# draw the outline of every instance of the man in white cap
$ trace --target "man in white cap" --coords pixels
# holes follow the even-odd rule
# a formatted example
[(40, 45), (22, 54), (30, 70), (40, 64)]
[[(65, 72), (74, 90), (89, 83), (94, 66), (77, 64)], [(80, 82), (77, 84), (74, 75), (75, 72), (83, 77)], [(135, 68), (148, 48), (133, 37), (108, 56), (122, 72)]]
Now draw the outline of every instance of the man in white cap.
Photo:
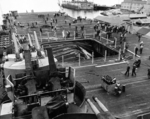
[(143, 51), (143, 45), (140, 45), (140, 51), (139, 49), (140, 53), (141, 55)]
[(140, 54), (142, 54), (143, 50), (143, 49), (144, 44), (142, 40), (140, 43), (140, 50), (139, 48)]

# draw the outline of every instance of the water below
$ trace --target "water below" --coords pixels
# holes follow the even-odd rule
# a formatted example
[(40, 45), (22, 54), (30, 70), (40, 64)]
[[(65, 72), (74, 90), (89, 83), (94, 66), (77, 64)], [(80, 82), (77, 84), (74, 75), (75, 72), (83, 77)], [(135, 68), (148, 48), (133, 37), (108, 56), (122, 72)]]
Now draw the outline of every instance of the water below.
[(79, 16), (83, 18), (85, 18), (85, 17), (89, 19), (93, 19), (98, 16), (102, 16), (100, 13), (103, 11), (76, 11), (68, 9), (63, 8), (62, 7), (61, 12), (65, 12), (67, 14), (71, 17), (76, 18)]

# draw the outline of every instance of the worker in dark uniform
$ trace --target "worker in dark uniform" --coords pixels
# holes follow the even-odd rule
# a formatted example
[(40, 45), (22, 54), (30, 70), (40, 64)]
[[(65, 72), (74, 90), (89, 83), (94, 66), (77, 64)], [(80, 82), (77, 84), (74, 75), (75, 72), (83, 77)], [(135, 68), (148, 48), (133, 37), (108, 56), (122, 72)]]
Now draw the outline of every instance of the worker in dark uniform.
[(67, 31), (67, 37), (65, 38), (70, 38), (70, 31)]
[(136, 56), (138, 51), (138, 47), (136, 45), (135, 50), (135, 56)]
[(139, 43), (141, 39), (141, 35), (139, 34), (138, 34), (138, 41)]
[(130, 66), (128, 62), (127, 68), (125, 74), (127, 76), (129, 76), (130, 68)]
[(57, 23), (57, 19), (55, 19), (55, 23)]
[(43, 31), (41, 27), (40, 30), (41, 34)]
[(84, 25), (81, 26), (81, 31), (84, 31)]
[(120, 95), (121, 93), (120, 86), (119, 82), (118, 84), (117, 82), (114, 90), (116, 95)]
[(99, 40), (100, 38), (99, 33), (100, 35), (100, 30), (98, 28), (97, 32), (96, 37), (98, 37)]
[(69, 28), (71, 28), (71, 23), (69, 23)]
[(96, 24), (93, 28), (96, 32)]
[(77, 31), (78, 27), (76, 25), (75, 27), (75, 31)]
[(78, 32), (76, 30), (75, 35), (75, 37), (78, 37)]
[(137, 61), (137, 68), (139, 68), (141, 64), (141, 60), (140, 57)]
[(136, 76), (136, 65), (134, 63), (132, 70), (132, 76)]
[(81, 38), (84, 38), (84, 31), (81, 31)]
[(120, 44), (122, 44), (123, 38), (123, 34), (121, 32), (120, 37)]

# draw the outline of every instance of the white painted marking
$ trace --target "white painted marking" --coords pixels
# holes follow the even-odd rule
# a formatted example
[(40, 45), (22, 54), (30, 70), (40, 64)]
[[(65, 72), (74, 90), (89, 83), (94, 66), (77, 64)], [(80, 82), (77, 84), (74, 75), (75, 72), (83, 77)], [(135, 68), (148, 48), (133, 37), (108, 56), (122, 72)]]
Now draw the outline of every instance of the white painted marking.
[(93, 64), (91, 65), (86, 65), (84, 66), (72, 67), (76, 69), (78, 68), (82, 68), (87, 67), (96, 66), (98, 64)]
[(120, 64), (127, 63), (127, 61), (122, 61), (124, 62), (120, 62), (108, 64), (96, 66), (97, 67), (102, 67), (115, 65)]
[[(126, 85), (139, 83), (149, 81), (147, 80), (139, 80), (139, 81), (128, 83), (124, 84)], [(145, 77), (146, 77), (146, 76), (145, 75)]]
[[(129, 52), (134, 55), (136, 54), (135, 53), (129, 50), (126, 50)], [(139, 59), (141, 57), (138, 55), (136, 55)]]

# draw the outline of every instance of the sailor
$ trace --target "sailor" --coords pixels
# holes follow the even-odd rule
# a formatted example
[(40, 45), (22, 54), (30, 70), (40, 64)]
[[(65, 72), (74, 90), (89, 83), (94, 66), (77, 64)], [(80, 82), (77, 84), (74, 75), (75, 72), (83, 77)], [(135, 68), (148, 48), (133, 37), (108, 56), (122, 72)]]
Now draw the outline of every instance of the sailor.
[(78, 37), (78, 32), (76, 30), (75, 35), (75, 37)]
[(139, 34), (138, 34), (138, 41), (139, 43), (141, 39), (141, 35)]
[(70, 36), (70, 31), (67, 31), (67, 38), (71, 37)]
[(140, 57), (137, 61), (137, 66), (136, 64), (137, 68), (139, 68), (141, 64), (141, 60)]
[(130, 64), (128, 62), (127, 67), (125, 74), (125, 75), (129, 76), (130, 68)]
[(98, 28), (96, 36), (98, 37), (99, 40), (100, 38), (99, 33), (100, 35), (100, 30)]
[(75, 31), (77, 31), (78, 27), (76, 25), (75, 27)]
[(57, 23), (57, 19), (55, 19), (55, 23)]
[(54, 34), (54, 36), (57, 37), (57, 32), (56, 25), (54, 29), (53, 28)]
[(74, 21), (73, 19), (73, 23), (76, 23), (77, 22), (76, 18)]
[(126, 33), (124, 33), (123, 36), (123, 41), (126, 42)]
[(40, 30), (41, 34), (43, 31), (41, 27)]
[(143, 48), (144, 44), (142, 40), (140, 43), (140, 51), (139, 49), (140, 53), (141, 55), (143, 51)]
[(84, 29), (84, 25), (81, 26), (81, 31), (85, 30)]
[(94, 27), (93, 27), (96, 32), (96, 26), (94, 24)]
[(69, 27), (71, 28), (71, 23), (69, 23)]
[(65, 38), (65, 30), (63, 30), (62, 33), (63, 38)]
[(136, 45), (135, 47), (135, 56), (136, 56), (138, 51), (138, 47)]
[(144, 45), (143, 41), (141, 41), (140, 44), (141, 45), (139, 46)]
[(56, 14), (54, 14), (54, 19), (56, 16)]
[(143, 45), (140, 45), (140, 54), (142, 54), (143, 50)]
[(136, 76), (136, 65), (134, 63), (132, 70), (132, 76)]
[(80, 23), (82, 20), (82, 18), (80, 18)]
[(81, 38), (84, 38), (84, 31), (81, 31)]

